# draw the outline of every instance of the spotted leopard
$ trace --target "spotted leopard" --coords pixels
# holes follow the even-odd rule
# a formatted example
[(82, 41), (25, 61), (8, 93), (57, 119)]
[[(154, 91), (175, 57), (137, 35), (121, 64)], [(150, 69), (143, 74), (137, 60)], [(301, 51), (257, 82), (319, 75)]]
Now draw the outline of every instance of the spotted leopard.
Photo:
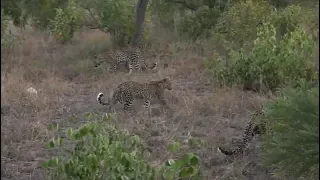
[(243, 135), (241, 144), (235, 149), (233, 150), (227, 150), (221, 147), (218, 147), (218, 152), (229, 156), (232, 155), (237, 155), (241, 154), (247, 149), (248, 145), (251, 141), (255, 135), (260, 135), (265, 133), (266, 129), (266, 121), (261, 120), (263, 121), (256, 123), (255, 118), (264, 116), (265, 112), (264, 113), (264, 109), (260, 109), (253, 114), (251, 115), (250, 120), (247, 124)]
[(133, 100), (137, 99), (141, 99), (146, 100), (144, 104), (146, 108), (150, 108), (150, 99), (155, 98), (159, 99), (163, 105), (166, 105), (166, 101), (164, 98), (164, 91), (165, 89), (172, 90), (172, 88), (171, 81), (167, 78), (157, 81), (153, 81), (146, 83), (141, 83), (133, 81), (128, 81), (121, 84), (117, 87), (113, 94), (112, 98), (110, 102), (104, 102), (102, 101), (103, 93), (101, 92), (97, 95), (97, 99), (98, 103), (103, 105), (105, 106), (109, 106), (112, 108), (113, 105), (119, 102), (124, 105), (124, 110), (131, 110)]
[(147, 66), (147, 65), (141, 51), (139, 47), (133, 47), (129, 46), (128, 48), (120, 51), (120, 50), (114, 52), (110, 51), (105, 54), (103, 54), (95, 55), (94, 57), (100, 61), (95, 64), (95, 67), (97, 67), (104, 62), (108, 61), (114, 73), (120, 66), (125, 66), (129, 71), (127, 75), (131, 75), (134, 67), (136, 69), (146, 70), (147, 68), (152, 70), (156, 69), (157, 65), (157, 63), (153, 63), (151, 66)]

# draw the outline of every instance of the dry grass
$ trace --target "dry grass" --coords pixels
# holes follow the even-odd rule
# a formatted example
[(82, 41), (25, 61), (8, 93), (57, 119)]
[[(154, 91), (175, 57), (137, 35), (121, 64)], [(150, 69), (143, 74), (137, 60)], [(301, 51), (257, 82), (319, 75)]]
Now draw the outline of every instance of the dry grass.
[[(103, 67), (94, 68), (90, 54), (104, 50), (109, 45), (108, 36), (99, 31), (83, 32), (76, 36), (75, 40), (69, 44), (59, 45), (47, 35), (40, 32), (28, 31), (18, 35), (23, 43), (19, 44), (1, 59), (2, 68), (1, 81), (1, 122), (1, 179), (45, 179), (39, 164), (42, 160), (50, 155), (44, 148), (44, 143), (53, 136), (47, 129), (48, 125), (54, 122), (59, 122), (62, 126), (72, 125), (65, 120), (72, 114), (94, 111), (104, 111), (105, 109), (96, 103), (96, 94), (101, 91), (107, 94), (111, 94), (113, 89), (119, 84), (127, 80), (133, 80), (143, 82), (169, 77), (173, 84), (173, 90), (165, 93), (170, 109), (160, 108), (156, 101), (152, 103), (152, 117), (142, 107), (136, 106), (137, 114), (129, 118), (123, 113), (121, 105), (116, 108), (120, 127), (125, 128), (132, 132), (140, 135), (151, 149), (154, 163), (158, 163), (169, 156), (165, 152), (169, 142), (173, 140), (183, 141), (188, 137), (205, 143), (199, 146), (184, 146), (182, 152), (193, 151), (201, 156), (204, 179), (271, 179), (269, 175), (258, 164), (256, 143), (253, 143), (249, 154), (239, 158), (231, 160), (217, 153), (216, 147), (221, 144), (229, 144), (236, 137), (241, 135), (250, 111), (255, 110), (264, 103), (267, 99), (263, 96), (242, 91), (236, 88), (217, 88), (211, 82), (211, 77), (206, 74), (203, 65), (202, 53), (197, 53), (199, 49), (180, 43), (171, 42), (167, 39), (156, 40), (151, 49), (146, 52), (147, 62), (159, 62), (159, 68), (157, 72), (137, 73), (129, 77), (123, 75), (127, 72), (120, 72), (115, 74), (107, 73)], [(34, 87), (38, 92), (36, 96), (26, 91), (29, 87)], [(162, 68), (165, 63), (169, 64), (168, 68)]]

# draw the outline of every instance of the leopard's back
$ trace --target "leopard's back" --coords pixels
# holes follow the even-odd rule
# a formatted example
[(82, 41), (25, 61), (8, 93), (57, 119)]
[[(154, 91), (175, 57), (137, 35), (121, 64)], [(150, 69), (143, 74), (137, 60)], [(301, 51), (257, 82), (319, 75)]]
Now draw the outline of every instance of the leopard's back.
[(143, 99), (157, 98), (156, 97), (156, 87), (147, 83), (141, 83), (133, 81), (128, 81), (119, 85), (115, 90), (113, 98), (114, 98), (119, 102), (124, 102), (128, 100)]
[(171, 82), (168, 78), (164, 78), (164, 79), (157, 81), (151, 81), (147, 83), (143, 83), (132, 81), (128, 81), (120, 84), (114, 91), (111, 102), (104, 102), (101, 98), (105, 95), (101, 92), (97, 95), (97, 99), (98, 103), (103, 105), (106, 106), (111, 106), (111, 107), (115, 104), (119, 102), (119, 103), (124, 104), (124, 109), (127, 110), (131, 109), (134, 100), (138, 99), (142, 99), (145, 100), (145, 107), (148, 108), (150, 107), (150, 99), (155, 98), (159, 99), (162, 104), (166, 106), (166, 101), (164, 98), (164, 91), (165, 89), (172, 90)]
[(157, 67), (157, 63), (154, 63), (152, 66), (148, 67), (145, 62), (145, 60), (139, 47), (130, 47), (129, 48), (113, 51), (108, 51), (105, 55), (101, 55), (98, 57), (103, 57), (100, 59), (105, 59), (102, 61), (108, 61), (112, 68), (114, 72), (121, 66), (125, 66), (129, 71), (129, 74), (131, 74), (133, 69), (140, 69), (144, 70), (147, 68), (151, 69), (155, 69)]

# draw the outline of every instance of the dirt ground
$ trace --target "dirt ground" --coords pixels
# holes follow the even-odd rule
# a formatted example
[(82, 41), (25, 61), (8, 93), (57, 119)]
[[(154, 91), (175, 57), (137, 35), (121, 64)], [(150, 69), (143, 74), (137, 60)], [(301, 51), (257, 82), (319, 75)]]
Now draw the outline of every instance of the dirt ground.
[[(149, 49), (157, 49), (157, 51), (150, 50), (145, 52), (147, 63), (158, 62), (159, 66), (156, 72), (135, 73), (131, 76), (124, 76), (126, 72), (119, 72), (115, 74), (107, 72), (105, 64), (98, 68), (94, 67), (91, 55), (104, 50), (109, 44), (108, 36), (96, 30), (79, 33), (71, 43), (60, 45), (42, 32), (24, 31), (19, 40), (23, 42), (9, 51), (3, 51), (1, 61), (1, 179), (24, 179), (46, 179), (43, 171), (40, 167), (40, 163), (51, 155), (43, 146), (54, 135), (46, 128), (53, 123), (59, 123), (61, 127), (74, 127), (84, 122), (71, 122), (67, 119), (73, 114), (80, 115), (86, 112), (103, 112), (107, 109), (96, 102), (96, 97), (99, 92), (104, 92), (107, 97), (117, 85), (127, 80), (132, 80), (143, 82), (170, 77), (174, 89), (164, 94), (171, 109), (162, 108), (157, 101), (152, 102), (152, 113), (151, 117), (139, 102), (135, 107), (137, 113), (129, 119), (124, 113), (120, 104), (116, 109), (120, 127), (139, 135), (152, 150), (152, 158), (155, 163), (160, 162), (167, 158), (166, 147), (172, 139), (183, 140), (190, 138), (202, 143), (198, 145), (184, 147), (183, 151), (197, 153), (201, 159), (201, 170), (205, 180), (229, 180), (233, 179), (242, 180), (268, 180), (272, 178), (268, 170), (259, 165), (259, 138), (254, 139), (245, 155), (234, 158), (227, 157), (217, 152), (217, 147), (221, 145), (225, 147), (234, 148), (239, 142), (250, 113), (257, 109), (267, 100), (265, 96), (249, 92), (245, 92), (238, 88), (215, 87), (212, 81), (212, 77), (206, 72), (203, 64), (204, 59), (201, 55), (189, 50), (185, 45), (162, 42)], [(38, 92), (36, 96), (27, 92), (29, 87), (34, 87)]]

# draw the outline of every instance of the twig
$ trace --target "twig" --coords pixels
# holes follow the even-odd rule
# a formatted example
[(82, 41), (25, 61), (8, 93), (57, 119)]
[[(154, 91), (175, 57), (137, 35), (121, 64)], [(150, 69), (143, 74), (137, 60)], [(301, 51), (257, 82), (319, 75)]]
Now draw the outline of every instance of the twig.
[(94, 13), (90, 10), (91, 9), (82, 5), (81, 6), (81, 7), (89, 12), (91, 18), (94, 22), (96, 26), (97, 27), (87, 26), (88, 27), (91, 29), (98, 29), (106, 33), (110, 33), (108, 31), (104, 30), (102, 26), (100, 24), (98, 19), (96, 18), (95, 17)]
[(180, 4), (187, 8), (188, 9), (193, 10), (191, 11), (196, 11), (196, 8), (191, 6), (190, 4), (186, 4), (188, 3), (184, 0), (182, 1), (176, 0), (166, 0), (165, 3), (173, 3)]

